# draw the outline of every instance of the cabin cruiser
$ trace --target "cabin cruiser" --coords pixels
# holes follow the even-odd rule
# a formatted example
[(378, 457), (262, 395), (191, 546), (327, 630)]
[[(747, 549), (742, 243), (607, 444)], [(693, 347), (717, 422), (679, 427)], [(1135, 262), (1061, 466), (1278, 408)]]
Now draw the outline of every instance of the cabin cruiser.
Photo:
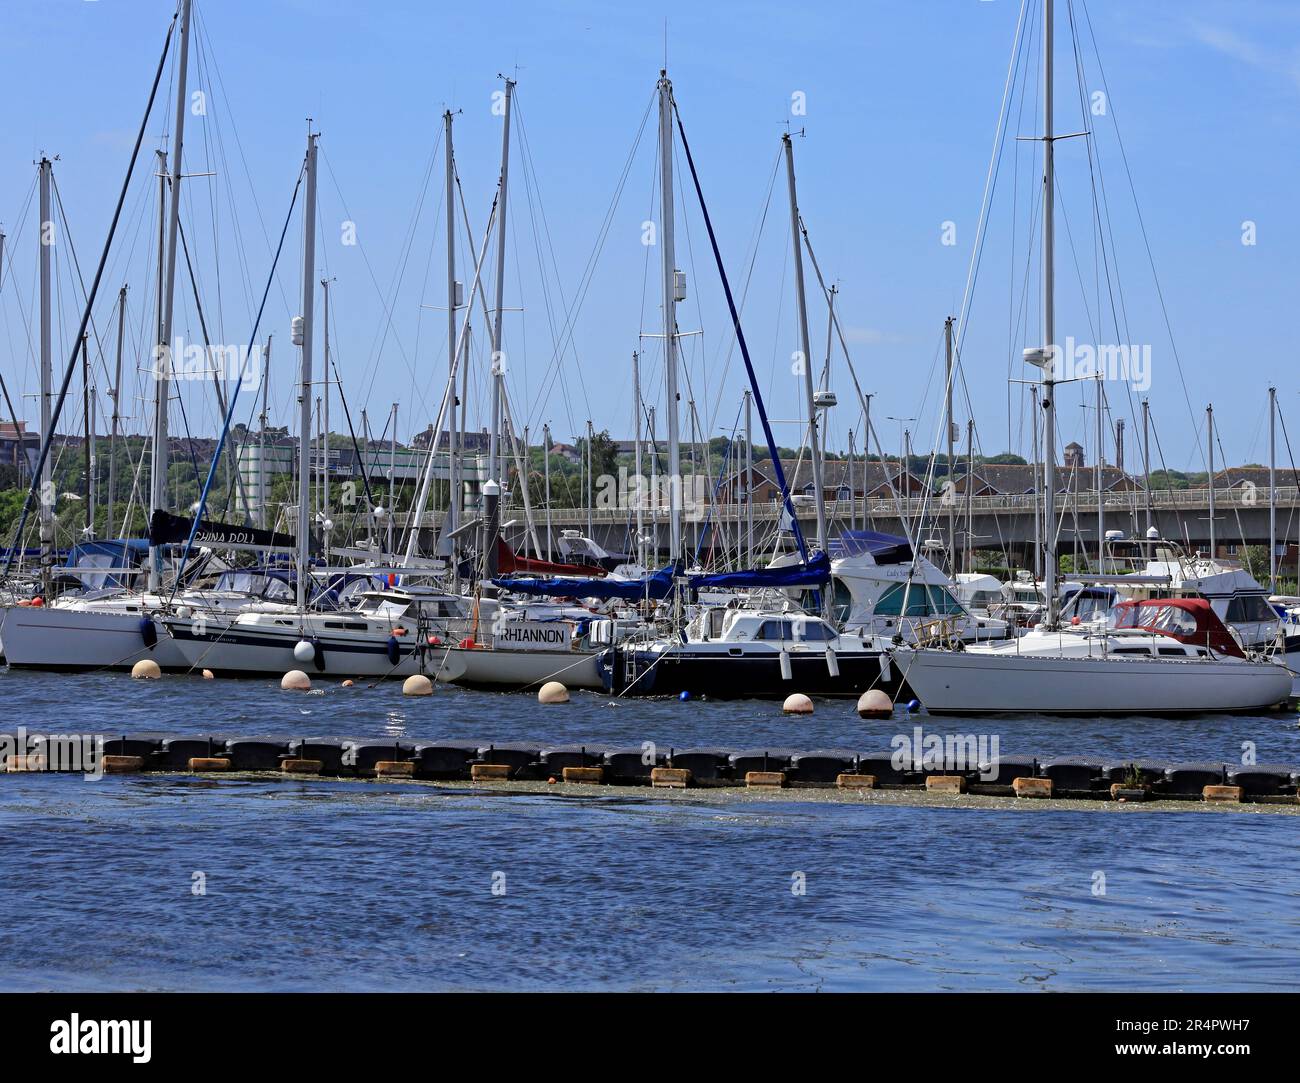
[(909, 541), (903, 537), (863, 530), (846, 532), (830, 543), (831, 569), (831, 605), (834, 621), (845, 633), (910, 642), (927, 638), (941, 630), (946, 639), (969, 643), (1003, 640), (1014, 633), (1006, 620), (982, 616), (967, 609), (957, 597), (947, 576), (926, 557), (915, 554)]
[(600, 661), (606, 691), (620, 695), (699, 695), (721, 698), (784, 697), (795, 691), (811, 695), (857, 696), (876, 687), (895, 697), (901, 688), (882, 650), (855, 634), (838, 632), (827, 621), (792, 607), (788, 612), (711, 606), (703, 608), (677, 635), (661, 633), (646, 638), (634, 636), (606, 653)]
[(994, 615), (1004, 602), (1003, 585), (996, 577), (983, 573), (958, 573), (954, 578), (954, 593), (965, 609), (973, 615), (986, 618)]
[(930, 713), (968, 714), (1010, 712), (1065, 714), (1183, 714), (1264, 710), (1286, 701), (1290, 693), (1290, 674), (1255, 652), (1247, 652), (1205, 599), (1181, 598), (1120, 602), (1106, 626), (1065, 624), (1053, 631), (1039, 626), (1004, 644), (979, 644), (962, 650), (894, 647), (894, 664)]

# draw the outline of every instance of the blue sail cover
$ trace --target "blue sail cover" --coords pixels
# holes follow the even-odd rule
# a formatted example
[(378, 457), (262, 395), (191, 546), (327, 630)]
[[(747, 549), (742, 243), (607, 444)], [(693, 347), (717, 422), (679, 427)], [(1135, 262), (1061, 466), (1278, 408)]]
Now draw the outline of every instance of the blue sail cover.
[(690, 586), (694, 589), (736, 588), (741, 587), (777, 588), (820, 585), (831, 579), (830, 559), (826, 553), (815, 550), (804, 563), (782, 567), (740, 570), (733, 572), (697, 575), (689, 576)]
[(660, 600), (668, 597), (671, 592), (676, 567), (670, 564), (642, 580), (615, 580), (607, 578), (549, 577), (507, 577), (492, 580), (495, 585), (514, 592), (538, 596), (638, 600), (647, 598)]

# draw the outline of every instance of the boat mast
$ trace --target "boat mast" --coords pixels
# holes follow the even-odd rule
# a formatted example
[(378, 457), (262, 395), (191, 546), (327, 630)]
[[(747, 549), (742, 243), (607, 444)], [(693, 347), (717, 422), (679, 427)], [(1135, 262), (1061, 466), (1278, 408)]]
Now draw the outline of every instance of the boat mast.
[[(168, 414), (171, 367), (170, 348), (174, 309), (174, 288), (176, 273), (176, 250), (179, 219), (184, 127), (188, 104), (187, 73), (191, 10), (191, 0), (182, 0), (175, 113), (168, 212), (165, 281), (160, 283), (159, 307), (161, 313), (155, 371), (154, 429), (152, 447), (150, 515), (167, 507), (168, 455)], [(149, 557), (148, 586), (151, 591), (158, 591), (161, 581), (161, 550), (151, 545)]]
[(669, 494), (669, 563), (675, 562), (682, 553), (682, 480), (680, 474), (680, 439), (678, 405), (678, 372), (676, 308), (677, 296), (674, 239), (674, 223), (672, 86), (665, 69), (661, 69), (658, 89), (661, 207), (662, 227), (660, 232), (662, 287), (662, 307), (665, 362), (665, 392), (667, 411)]
[(83, 451), (83, 466), (85, 478), (83, 490), (84, 508), (84, 535), (88, 540), (93, 537), (95, 516), (94, 499), (94, 478), (95, 458), (93, 441), (94, 437), (94, 420), (92, 408), (93, 401), (88, 346), (89, 332), (83, 332), (81, 345), (82, 359), (84, 446)]
[(457, 358), (457, 336), (456, 313), (459, 302), (455, 255), (455, 233), (453, 123), (453, 114), (450, 109), (444, 111), (445, 157), (446, 242), (447, 248), (448, 372), (452, 387), (448, 405), (449, 506), (447, 516), (448, 534), (451, 538), (451, 559), (453, 567), (453, 578), (457, 580), (455, 554), (455, 534), (460, 522), (460, 502), (457, 397), (455, 393), (455, 373)]
[(547, 526), (546, 549), (546, 560), (550, 561), (552, 557), (552, 540), (553, 536), (552, 517), (552, 503), (550, 483), (550, 470), (551, 438), (549, 422), (543, 424), (543, 460)]
[(1097, 498), (1097, 533), (1098, 555), (1097, 571), (1104, 574), (1104, 550), (1105, 516), (1103, 497), (1104, 408), (1104, 389), (1100, 370), (1096, 378), (1097, 413), (1096, 426), (1096, 461), (1094, 470)]
[(592, 445), (594, 437), (594, 430), (592, 420), (588, 419), (586, 425), (586, 488), (588, 537), (594, 542), (593, 503), (593, 478), (592, 474), (593, 464)]
[(1142, 402), (1143, 434), (1143, 470), (1147, 528), (1149, 532), (1153, 525), (1153, 517), (1151, 499), (1149, 447), (1149, 421), (1150, 417), (1149, 400), (1144, 398)]
[(315, 247), (317, 164), (317, 135), (310, 131), (310, 119), (306, 159), (306, 182), (305, 186), (302, 309), (299, 326), (301, 354), (300, 385), (299, 393), (300, 419), (297, 556), (297, 602), (299, 610), (306, 609), (310, 552), (310, 449), (312, 432), (313, 326), (315, 271)]
[(639, 352), (634, 350), (632, 354), (632, 361), (634, 392), (634, 468), (637, 489), (635, 501), (636, 547), (636, 559), (639, 567), (645, 568), (644, 521), (644, 505), (645, 495), (642, 470), (642, 413)]
[(395, 467), (397, 440), (396, 434), (398, 422), (398, 405), (395, 401), (392, 405), (391, 418), (391, 431), (389, 465), (389, 484), (387, 536), (387, 550), (389, 554), (393, 554), (394, 540), (394, 523), (396, 508)]
[[(956, 506), (954, 455), (955, 451), (953, 408), (953, 330), (954, 318), (950, 316), (945, 319), (944, 332), (946, 368), (946, 404), (945, 409), (946, 427), (948, 498), (948, 556), (950, 573), (956, 573), (955, 524)], [(969, 474), (966, 479), (968, 490), (973, 482)]]
[(1039, 387), (1031, 384), (1032, 438), (1033, 509), (1034, 551), (1033, 565), (1035, 584), (1042, 576), (1042, 559), (1043, 513), (1040, 499), (1039, 416)]
[(1053, 42), (1053, 0), (1044, 0), (1043, 54), (1044, 58), (1044, 130), (1043, 241), (1044, 334), (1045, 362), (1042, 373), (1044, 420), (1044, 449), (1045, 535), (1044, 585), (1047, 602), (1046, 631), (1057, 629), (1059, 610), (1057, 591), (1058, 568), (1055, 541), (1055, 401), (1054, 392), (1058, 352), (1055, 343), (1054, 278), (1054, 225)]
[(824, 499), (821, 457), (814, 383), (810, 360), (811, 356), (805, 297), (798, 208), (791, 137), (787, 131), (782, 137), (785, 151), (792, 230), (797, 315), (808, 415), (810, 453), (817, 518), (817, 545), (822, 551), (826, 549), (826, 517)]
[(1275, 594), (1277, 590), (1276, 502), (1275, 461), (1275, 436), (1276, 388), (1270, 385), (1269, 390), (1269, 551), (1269, 586), (1270, 594)]
[[(116, 485), (116, 446), (120, 429), (120, 398), (122, 374), (124, 333), (126, 306), (127, 285), (123, 285), (119, 292), (117, 338), (114, 383), (111, 395), (113, 406), (110, 428), (109, 458), (107, 491), (106, 538), (115, 538), (114, 522)], [(120, 533), (125, 534), (125, 529)]]
[[(39, 164), (40, 210), (39, 253), (40, 307), (40, 334), (41, 436), (47, 442), (51, 439), (52, 414), (51, 249), (54, 242), (54, 226), (50, 199), (52, 162), (43, 155)], [(42, 579), (44, 591), (48, 595), (50, 569), (53, 562), (55, 497), (52, 478), (52, 458), (47, 455), (41, 471), (40, 530)]]
[(744, 488), (746, 507), (746, 567), (753, 567), (754, 554), (753, 519), (753, 464), (752, 441), (752, 392), (748, 389), (744, 390), (745, 409), (745, 484)]
[(329, 474), (330, 424), (329, 419), (331, 366), (329, 344), (330, 324), (329, 301), (329, 278), (322, 278), (323, 298), (323, 361), (321, 423), (322, 436), (320, 514), (322, 518), (322, 533), (327, 567), (329, 560), (329, 543), (332, 524), (330, 513), (330, 483)]
[[(492, 377), (492, 425), (490, 437), (488, 480), (500, 480), (504, 458), (500, 452), (500, 435), (505, 357), (502, 344), (502, 327), (507, 231), (507, 202), (511, 109), (515, 81), (505, 77), (504, 107), (497, 230), (497, 257), (491, 369)], [(488, 547), (494, 546), (495, 538), (487, 538)], [(494, 550), (488, 553), (489, 562), (494, 558)]]
[(1214, 455), (1214, 430), (1213, 407), (1211, 403), (1207, 408), (1208, 480), (1209, 551), (1209, 555), (1212, 560), (1217, 554), (1215, 519), (1215, 478)]
[(259, 418), (260, 425), (258, 463), (258, 497), (259, 501), (258, 516), (259, 527), (263, 529), (267, 528), (267, 509), (268, 503), (266, 485), (266, 432), (268, 421), (268, 391), (272, 341), (273, 336), (268, 334), (265, 352), (264, 369), (262, 376), (262, 406)]

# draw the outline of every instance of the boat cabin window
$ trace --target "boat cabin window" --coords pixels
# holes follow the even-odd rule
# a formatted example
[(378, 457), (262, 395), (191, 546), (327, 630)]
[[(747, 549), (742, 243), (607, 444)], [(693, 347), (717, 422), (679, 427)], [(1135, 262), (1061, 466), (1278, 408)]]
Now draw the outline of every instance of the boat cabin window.
[(835, 637), (834, 631), (822, 621), (813, 619), (797, 619), (789, 621), (781, 620), (767, 620), (763, 622), (755, 636), (755, 640), (805, 642), (827, 642)]
[[(899, 583), (891, 586), (882, 594), (875, 607), (875, 612), (880, 615), (891, 616), (928, 617), (960, 614), (964, 612), (960, 604), (943, 586)], [(906, 598), (906, 612), (902, 611)]]
[(990, 606), (999, 604), (1003, 599), (1001, 591), (997, 590), (977, 590), (972, 595), (969, 603), (972, 607), (979, 608), (986, 608)]
[(1169, 656), (1186, 657), (1187, 653), (1183, 648), (1164, 647), (1160, 647), (1157, 652), (1162, 656)]
[(1277, 615), (1262, 595), (1239, 595), (1229, 600), (1226, 612), (1226, 622), (1231, 623), (1245, 623), (1272, 622), (1277, 620)]
[(1111, 653), (1118, 655), (1138, 655), (1149, 656), (1151, 652), (1149, 648), (1143, 647), (1120, 647), (1114, 649)]
[(1150, 626), (1167, 633), (1185, 636), (1195, 636), (1197, 631), (1197, 623), (1195, 617), (1190, 613), (1182, 609), (1172, 606), (1162, 606), (1154, 620), (1150, 622)]

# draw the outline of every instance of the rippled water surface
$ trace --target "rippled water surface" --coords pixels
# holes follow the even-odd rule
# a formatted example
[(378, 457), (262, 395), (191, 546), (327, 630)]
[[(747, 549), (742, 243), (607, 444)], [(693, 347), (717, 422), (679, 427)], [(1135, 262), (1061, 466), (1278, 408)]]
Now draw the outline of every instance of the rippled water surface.
[[(0, 775), (0, 987), (11, 989), (421, 989), (425, 988), (894, 989), (1295, 988), (1300, 945), (1300, 817), (1259, 810), (1232, 812), (904, 807), (700, 791), (668, 800), (612, 787), (519, 794), (401, 784), (267, 778), (117, 777), (89, 783), (72, 776)], [(403, 699), (398, 685), (283, 694), (276, 683), (0, 673), (1, 725), (57, 732), (456, 738), (624, 745), (882, 749), (916, 722), (942, 732), (989, 732), (1007, 753), (1239, 761), (1243, 742), (1254, 742), (1259, 761), (1300, 764), (1300, 732), (1291, 713), (1248, 718), (1085, 720), (858, 720), (849, 703), (820, 700), (812, 718), (784, 718), (775, 704), (610, 701), (579, 693), (568, 707), (540, 708), (531, 698), (440, 689), (429, 699)]]

